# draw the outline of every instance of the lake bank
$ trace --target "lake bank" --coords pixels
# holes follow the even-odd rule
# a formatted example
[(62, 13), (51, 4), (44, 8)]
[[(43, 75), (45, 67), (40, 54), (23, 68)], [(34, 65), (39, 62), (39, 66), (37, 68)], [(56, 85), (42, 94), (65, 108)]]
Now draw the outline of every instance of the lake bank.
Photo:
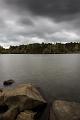
[(8, 88), (0, 89), (0, 120), (32, 120), (64, 120), (79, 120), (80, 118), (80, 103), (67, 101), (59, 100), (52, 101), (52, 103), (48, 103), (48, 102), (45, 98), (40, 88), (38, 87), (36, 87), (31, 84), (21, 84), (13, 88)]

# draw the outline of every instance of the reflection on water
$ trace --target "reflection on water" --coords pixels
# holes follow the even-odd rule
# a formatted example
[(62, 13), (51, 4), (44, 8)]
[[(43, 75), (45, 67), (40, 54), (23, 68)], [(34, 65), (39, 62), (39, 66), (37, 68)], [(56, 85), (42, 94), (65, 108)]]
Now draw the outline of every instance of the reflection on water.
[(60, 55), (62, 54), (52, 55), (16, 55), (9, 55), (5, 54), (7, 55), (0, 55), (0, 84), (2, 88), (2, 82), (5, 80), (10, 79), (14, 79), (16, 80), (16, 84), (23, 83), (32, 83), (35, 85), (39, 86), (44, 92), (48, 98), (49, 100), (56, 99), (67, 99), (71, 100), (80, 101), (80, 55), (78, 54), (66, 54)]

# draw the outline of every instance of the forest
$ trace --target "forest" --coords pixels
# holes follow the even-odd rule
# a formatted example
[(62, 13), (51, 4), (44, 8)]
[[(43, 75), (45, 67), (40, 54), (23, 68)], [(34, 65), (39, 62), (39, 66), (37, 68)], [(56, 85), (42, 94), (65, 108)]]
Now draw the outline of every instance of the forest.
[(15, 46), (11, 46), (7, 49), (6, 49), (1, 46), (0, 47), (0, 54), (67, 54), (76, 53), (80, 53), (80, 43), (73, 42), (75, 43), (70, 42), (72, 43), (64, 43), (66, 44), (60, 43), (54, 43), (56, 44), (48, 43), (40, 43), (42, 44), (36, 43), (24, 45)]

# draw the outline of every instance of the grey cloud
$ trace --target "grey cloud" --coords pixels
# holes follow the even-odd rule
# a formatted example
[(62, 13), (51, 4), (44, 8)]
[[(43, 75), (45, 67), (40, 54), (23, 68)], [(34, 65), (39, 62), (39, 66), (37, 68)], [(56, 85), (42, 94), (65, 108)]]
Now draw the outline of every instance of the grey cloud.
[(20, 23), (24, 25), (28, 25), (33, 26), (33, 22), (29, 19), (28, 18), (26, 19), (27, 18), (22, 18), (20, 21)]
[(5, 2), (9, 5), (10, 5), (17, 9), (22, 10), (19, 12), (23, 11), (27, 11), (28, 10), (32, 13), (36, 15), (42, 16), (46, 16), (51, 17), (55, 19), (55, 17), (58, 21), (59, 19), (62, 20), (61, 18), (65, 19), (64, 20), (73, 18), (71, 19), (73, 19), (75, 14), (80, 13), (80, 0), (6, 0)]
[(78, 0), (0, 0), (0, 13), (1, 11), (0, 18), (0, 43), (1, 45), (5, 43), (6, 46), (12, 45), (25, 44), (33, 42), (43, 42), (41, 41), (48, 42), (68, 42), (75, 41), (79, 40), (80, 36), (79, 34), (80, 30), (80, 1)]

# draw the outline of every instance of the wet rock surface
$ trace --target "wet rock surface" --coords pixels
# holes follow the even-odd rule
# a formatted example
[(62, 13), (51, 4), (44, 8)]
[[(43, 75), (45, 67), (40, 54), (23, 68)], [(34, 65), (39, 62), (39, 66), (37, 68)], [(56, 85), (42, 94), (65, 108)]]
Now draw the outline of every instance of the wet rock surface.
[[(16, 87), (11, 89), (12, 88), (8, 89), (4, 89), (4, 90), (0, 92), (0, 120), (26, 120), (24, 119), (29, 118), (28, 120), (35, 120), (34, 115), (35, 112), (36, 114), (36, 116), (37, 118), (41, 116), (42, 112), (46, 107), (46, 102), (43, 98), (40, 93), (35, 87), (30, 84), (23, 84), (25, 85), (20, 85)], [(31, 111), (33, 112), (28, 112)]]
[(58, 100), (56, 101), (52, 104), (52, 107), (50, 113), (50, 120), (80, 120), (80, 103), (72, 102)]

